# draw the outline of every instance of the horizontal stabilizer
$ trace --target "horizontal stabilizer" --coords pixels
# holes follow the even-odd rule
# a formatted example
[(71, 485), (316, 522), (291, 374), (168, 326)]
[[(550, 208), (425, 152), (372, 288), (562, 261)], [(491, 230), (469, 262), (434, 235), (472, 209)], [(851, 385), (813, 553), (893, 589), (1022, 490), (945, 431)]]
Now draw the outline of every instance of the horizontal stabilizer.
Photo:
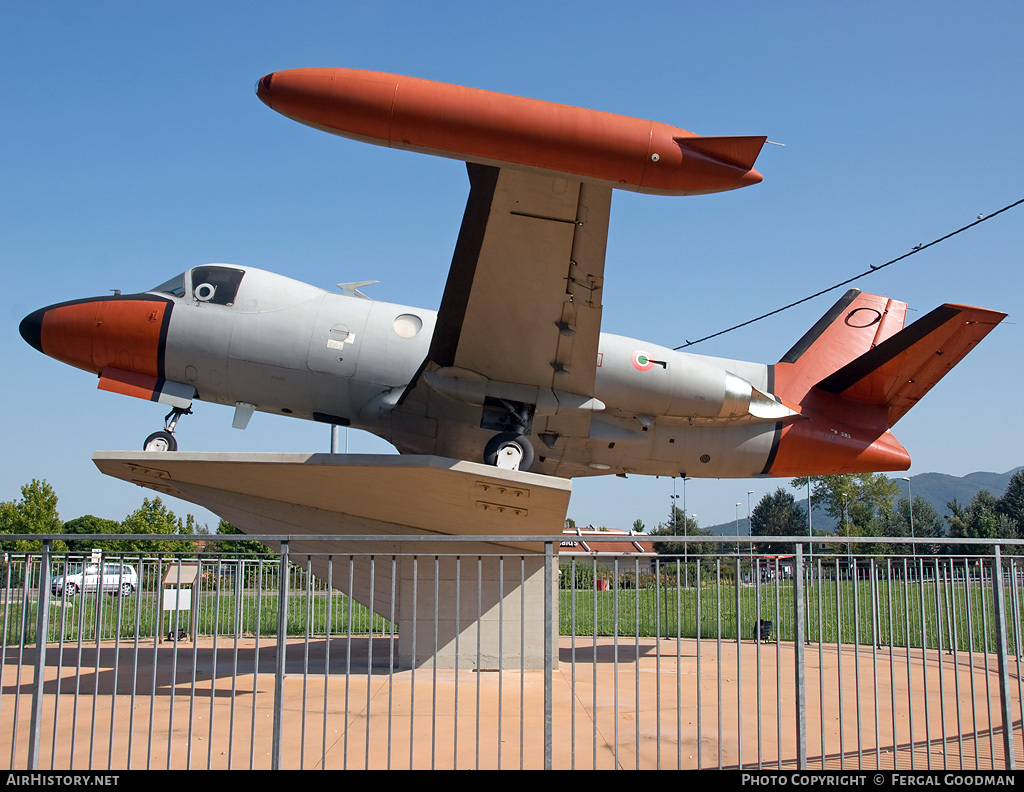
[(765, 136), (742, 137), (738, 136), (714, 137), (704, 137), (700, 136), (688, 137), (678, 136), (673, 138), (681, 148), (697, 153), (714, 160), (732, 165), (747, 170), (753, 167), (766, 140)]
[(968, 306), (947, 304), (941, 306), (860, 356), (819, 382), (817, 388), (856, 402), (888, 406), (888, 425), (892, 426), (1005, 317), (1005, 313)]

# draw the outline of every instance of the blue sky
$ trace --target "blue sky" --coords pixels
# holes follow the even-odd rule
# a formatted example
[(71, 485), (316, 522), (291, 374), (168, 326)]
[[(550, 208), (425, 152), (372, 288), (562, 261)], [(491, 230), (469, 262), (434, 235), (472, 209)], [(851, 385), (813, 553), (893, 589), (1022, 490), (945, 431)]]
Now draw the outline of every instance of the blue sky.
[[(380, 279), (371, 297), (430, 308), (438, 306), (468, 190), (460, 163), (343, 141), (286, 120), (257, 101), (253, 86), (263, 73), (298, 66), (342, 66), (400, 73), (659, 120), (709, 135), (765, 134), (786, 147), (767, 146), (758, 163), (764, 183), (738, 192), (692, 199), (615, 193), (607, 257), (604, 329), (671, 346), (724, 328), (863, 271), (1023, 197), (1021, 76), (1024, 72), (1024, 8), (1018, 3), (561, 3), (537, 3), (69, 3), (7, 4), (0, 13), (0, 59), (5, 77), (0, 125), (0, 252), (6, 288), (0, 291), (0, 351), (5, 367), (0, 399), (0, 501), (15, 498), (22, 483), (42, 477), (55, 486), (65, 520), (87, 513), (120, 520), (150, 493), (98, 474), (89, 457), (97, 449), (133, 449), (163, 422), (162, 407), (95, 390), (95, 378), (40, 355), (18, 336), (18, 321), (36, 308), (66, 299), (148, 289), (187, 268), (212, 261), (253, 265), (328, 288), (341, 281)], [(1022, 207), (855, 284), (909, 302), (911, 320), (948, 301), (1006, 310), (1009, 318), (895, 428), (914, 461), (911, 473), (1004, 471), (1024, 463), (1021, 419)], [(179, 441), (187, 450), (325, 451), (330, 443), (327, 427), (258, 413), (244, 432), (231, 429), (229, 408), (202, 404), (179, 427)], [(570, 513), (578, 522), (628, 528), (637, 517), (652, 527), (669, 512), (670, 479), (576, 481)], [(774, 363), (838, 297), (839, 292), (692, 349), (705, 354)], [(731, 520), (750, 488), (755, 501), (784, 481), (694, 481), (687, 486), (688, 507), (704, 525)], [(385, 453), (390, 446), (353, 431), (350, 450)], [(186, 503), (171, 508), (215, 519)]]

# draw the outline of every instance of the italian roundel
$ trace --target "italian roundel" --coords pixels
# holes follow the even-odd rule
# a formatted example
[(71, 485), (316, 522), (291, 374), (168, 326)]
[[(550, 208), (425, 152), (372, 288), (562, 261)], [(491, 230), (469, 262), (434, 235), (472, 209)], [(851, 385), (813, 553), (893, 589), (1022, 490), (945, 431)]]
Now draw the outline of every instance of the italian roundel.
[(646, 352), (641, 350), (633, 352), (631, 359), (633, 365), (638, 371), (645, 372), (653, 368), (653, 363)]

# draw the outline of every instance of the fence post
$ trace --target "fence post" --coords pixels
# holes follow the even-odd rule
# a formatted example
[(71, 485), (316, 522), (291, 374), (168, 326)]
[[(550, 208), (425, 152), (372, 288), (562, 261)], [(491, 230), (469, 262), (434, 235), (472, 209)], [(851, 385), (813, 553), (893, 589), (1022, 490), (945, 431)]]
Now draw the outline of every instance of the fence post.
[(1013, 741), (1013, 719), (1012, 721), (1007, 658), (1006, 624), (1001, 555), (999, 546), (995, 545), (993, 584), (993, 611), (996, 631), (1001, 711), (1004, 729), (1003, 740), (1006, 769), (1015, 770), (1015, 761)]
[(794, 638), (795, 661), (794, 666), (795, 682), (796, 732), (798, 766), (800, 770), (807, 770), (807, 724), (805, 684), (806, 680), (805, 657), (804, 653), (805, 645), (805, 620), (803, 592), (804, 586), (804, 577), (802, 543), (795, 544), (795, 563), (794, 578), (795, 588), (793, 600)]
[[(742, 556), (738, 552), (735, 567), (735, 589), (736, 627), (737, 633), (736, 637), (737, 649), (736, 663), (737, 703), (737, 766), (742, 770), (743, 764), (742, 739), (742, 704), (743, 700), (741, 664), (742, 652), (741, 599), (741, 566)], [(758, 631), (755, 625), (755, 637)]]
[[(51, 540), (43, 540), (37, 597), (36, 632), (35, 638), (36, 648), (28, 753), (28, 770), (38, 770), (42, 717), (43, 692), (45, 679), (47, 638), (48, 639), (50, 583), (50, 560)], [(26, 554), (26, 579), (30, 568)]]
[(277, 623), (277, 649), (275, 661), (275, 680), (272, 749), (272, 770), (281, 770), (282, 735), (283, 723), (284, 676), (287, 642), (287, 615), (289, 583), (288, 577), (289, 555), (289, 541), (282, 541), (280, 550)]
[(552, 634), (553, 626), (553, 598), (555, 594), (552, 583), (553, 566), (553, 542), (545, 542), (544, 571), (544, 764), (545, 770), (552, 770), (552, 727), (554, 642)]
[(555, 569), (554, 542), (544, 542), (544, 769), (551, 770), (552, 740), (551, 716), (552, 702), (552, 679), (555, 663), (555, 642), (551, 632), (554, 627), (554, 588), (551, 584), (551, 577)]

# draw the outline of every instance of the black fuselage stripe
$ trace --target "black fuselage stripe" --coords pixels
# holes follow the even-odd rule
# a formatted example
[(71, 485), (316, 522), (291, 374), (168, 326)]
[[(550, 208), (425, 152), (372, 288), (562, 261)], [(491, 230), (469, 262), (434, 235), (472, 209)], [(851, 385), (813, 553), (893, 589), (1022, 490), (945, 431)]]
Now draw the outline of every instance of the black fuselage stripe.
[(165, 377), (165, 357), (171, 314), (174, 306), (173, 302), (168, 301), (164, 311), (158, 338), (157, 359), (157, 373), (158, 377), (162, 382)]
[(775, 426), (773, 439), (771, 448), (764, 467), (761, 472), (761, 475), (769, 475), (777, 454), (779, 448), (783, 426), (783, 422), (779, 421)]

